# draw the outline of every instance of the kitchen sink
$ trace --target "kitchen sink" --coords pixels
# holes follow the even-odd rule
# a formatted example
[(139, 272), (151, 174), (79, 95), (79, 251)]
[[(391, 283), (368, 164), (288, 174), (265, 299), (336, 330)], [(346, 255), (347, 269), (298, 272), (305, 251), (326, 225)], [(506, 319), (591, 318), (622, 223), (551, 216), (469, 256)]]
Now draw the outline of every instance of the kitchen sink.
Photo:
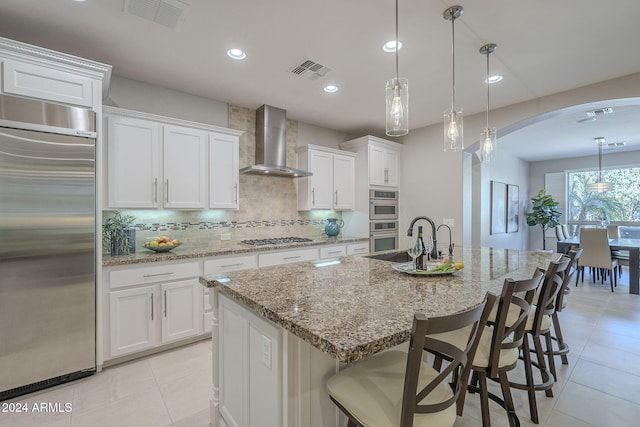
[(399, 263), (407, 262), (411, 261), (411, 259), (405, 250), (400, 252), (396, 252), (379, 254), (365, 256), (368, 258), (379, 260), (392, 262)]

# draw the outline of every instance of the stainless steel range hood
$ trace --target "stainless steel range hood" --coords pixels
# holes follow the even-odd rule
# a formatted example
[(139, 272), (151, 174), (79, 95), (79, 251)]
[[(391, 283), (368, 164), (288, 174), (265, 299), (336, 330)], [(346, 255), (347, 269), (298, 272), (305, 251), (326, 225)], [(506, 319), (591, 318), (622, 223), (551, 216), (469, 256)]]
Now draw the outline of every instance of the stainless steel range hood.
[(240, 173), (257, 174), (268, 176), (281, 176), (297, 178), (300, 177), (312, 176), (310, 172), (289, 168), (286, 165), (286, 110), (266, 105), (263, 105), (256, 110), (256, 145), (255, 158), (256, 164), (240, 169)]

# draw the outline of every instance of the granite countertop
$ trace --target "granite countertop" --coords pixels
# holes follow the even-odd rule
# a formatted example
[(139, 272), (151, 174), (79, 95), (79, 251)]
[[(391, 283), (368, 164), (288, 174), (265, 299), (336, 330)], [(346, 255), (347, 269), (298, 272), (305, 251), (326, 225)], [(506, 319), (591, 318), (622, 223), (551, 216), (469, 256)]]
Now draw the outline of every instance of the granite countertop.
[(546, 267), (549, 261), (558, 258), (558, 254), (487, 248), (456, 248), (454, 259), (464, 262), (465, 268), (447, 276), (413, 276), (393, 270), (392, 263), (359, 256), (337, 258), (333, 264), (325, 260), (276, 266), (230, 273), (205, 275), (199, 279), (204, 286), (217, 288), (221, 292), (342, 362), (351, 363), (408, 340), (414, 313), (421, 312), (429, 316), (439, 316), (457, 312), (478, 305), (487, 291), (499, 294), (505, 278), (522, 279), (531, 277), (536, 267)]
[(170, 261), (215, 256), (232, 255), (256, 252), (260, 252), (289, 249), (309, 246), (352, 243), (357, 242), (369, 242), (369, 237), (340, 237), (324, 237), (316, 238), (309, 242), (281, 244), (275, 245), (251, 246), (235, 241), (230, 240), (226, 241), (212, 241), (205, 246), (196, 246), (185, 243), (177, 248), (169, 252), (158, 253), (142, 248), (136, 248), (136, 253), (128, 255), (117, 256), (103, 255), (103, 267), (156, 262)]

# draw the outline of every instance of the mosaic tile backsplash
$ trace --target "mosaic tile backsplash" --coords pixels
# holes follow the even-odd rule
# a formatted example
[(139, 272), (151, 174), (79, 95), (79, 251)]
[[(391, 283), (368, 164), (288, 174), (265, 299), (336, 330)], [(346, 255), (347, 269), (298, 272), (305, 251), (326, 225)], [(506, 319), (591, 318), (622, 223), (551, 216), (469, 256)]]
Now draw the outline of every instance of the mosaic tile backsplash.
[[(295, 179), (283, 177), (269, 177), (241, 174), (239, 184), (239, 210), (172, 211), (168, 210), (120, 210), (135, 217), (136, 243), (138, 247), (143, 244), (146, 238), (159, 236), (165, 234), (184, 242), (200, 245), (212, 240), (220, 240), (224, 237), (230, 240), (238, 240), (286, 236), (295, 236), (313, 238), (323, 237), (327, 217), (341, 218), (341, 212), (331, 211), (321, 211), (301, 212), (297, 211), (297, 192)], [(240, 138), (240, 168), (255, 163), (255, 110), (229, 105), (228, 115), (229, 121), (228, 127), (244, 131)], [(287, 165), (295, 168), (297, 164), (296, 148), (298, 131), (298, 121), (287, 120)], [(106, 219), (114, 213), (106, 211), (102, 214)]]

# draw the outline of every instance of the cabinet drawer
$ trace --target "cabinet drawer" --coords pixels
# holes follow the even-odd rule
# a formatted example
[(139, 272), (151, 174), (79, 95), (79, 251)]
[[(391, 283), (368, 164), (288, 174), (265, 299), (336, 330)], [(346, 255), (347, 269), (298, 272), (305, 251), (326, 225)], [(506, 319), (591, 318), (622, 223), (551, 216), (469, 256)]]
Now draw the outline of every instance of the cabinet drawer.
[(204, 261), (204, 274), (210, 274), (214, 273), (236, 271), (257, 268), (257, 258), (255, 254), (253, 255), (242, 256), (222, 257)]
[(2, 89), (4, 93), (36, 98), (89, 107), (93, 106), (92, 83), (91, 79), (36, 65), (9, 60), (5, 60), (3, 64)]
[(336, 246), (320, 247), (320, 259), (336, 257), (345, 256), (346, 254), (346, 249), (345, 245)]
[(258, 259), (258, 263), (259, 267), (263, 267), (277, 265), (314, 260), (318, 258), (318, 248), (313, 248), (311, 249), (303, 249), (272, 253), (259, 254)]
[(352, 255), (364, 254), (369, 253), (369, 242), (365, 242), (361, 243), (356, 243), (348, 244), (347, 247), (347, 255), (351, 256)]
[(134, 285), (180, 279), (199, 276), (199, 266), (198, 262), (189, 262), (191, 263), (172, 264), (168, 264), (146, 267), (133, 268), (118, 270), (114, 270), (110, 272), (110, 288), (112, 289)]

